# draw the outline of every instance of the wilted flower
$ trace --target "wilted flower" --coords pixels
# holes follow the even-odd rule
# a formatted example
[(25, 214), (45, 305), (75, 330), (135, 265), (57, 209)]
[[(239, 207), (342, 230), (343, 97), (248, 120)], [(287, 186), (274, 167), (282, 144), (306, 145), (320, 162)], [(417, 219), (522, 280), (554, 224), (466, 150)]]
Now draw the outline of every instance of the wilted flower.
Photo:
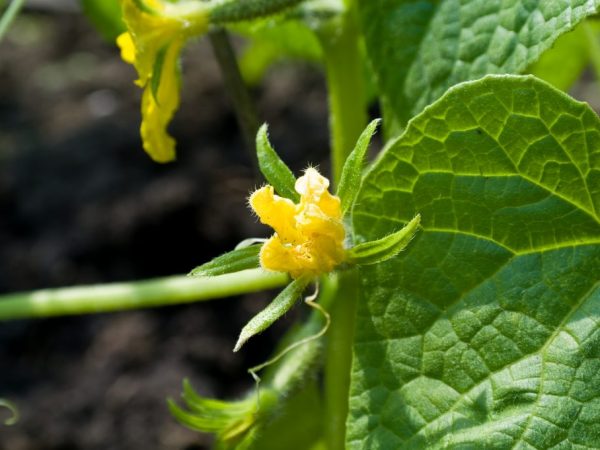
[(141, 110), (142, 115), (141, 134), (145, 151), (157, 162), (167, 162), (175, 159), (175, 141), (167, 132), (167, 127), (179, 105), (180, 99), (180, 82), (177, 62), (180, 52), (187, 40), (191, 37), (203, 34), (208, 30), (209, 10), (206, 5), (199, 1), (177, 3), (164, 3), (160, 0), (122, 0), (123, 17), (128, 30), (117, 38), (123, 60), (135, 66), (139, 78), (135, 83), (144, 89)]

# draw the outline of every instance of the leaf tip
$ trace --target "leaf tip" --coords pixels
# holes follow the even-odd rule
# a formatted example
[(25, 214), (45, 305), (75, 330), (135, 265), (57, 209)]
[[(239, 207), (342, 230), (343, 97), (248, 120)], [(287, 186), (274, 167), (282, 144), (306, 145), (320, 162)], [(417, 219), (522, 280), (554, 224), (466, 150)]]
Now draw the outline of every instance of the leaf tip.
[(233, 349), (233, 352), (236, 353), (242, 348), (249, 338), (244, 331), (243, 329)]

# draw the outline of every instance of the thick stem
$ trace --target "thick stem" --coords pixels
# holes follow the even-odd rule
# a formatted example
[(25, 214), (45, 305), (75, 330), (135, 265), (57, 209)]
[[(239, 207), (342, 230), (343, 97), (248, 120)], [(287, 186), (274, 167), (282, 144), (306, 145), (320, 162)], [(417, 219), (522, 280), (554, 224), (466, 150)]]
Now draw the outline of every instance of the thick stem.
[[(5, 11), (0, 19), (0, 41), (3, 39), (8, 29), (14, 20), (17, 16), (24, 4), (26, 0), (13, 0)], [(4, 2), (1, 2), (0, 6), (3, 6)]]
[(31, 292), (10, 294), (0, 296), (0, 321), (19, 319), (107, 312), (172, 305), (214, 299), (279, 287), (289, 282), (288, 274), (264, 271), (260, 269), (251, 269), (229, 274), (211, 277), (198, 277), (176, 276), (133, 282), (39, 290)]
[(221, 28), (217, 28), (209, 33), (210, 41), (217, 61), (222, 72), (226, 89), (231, 98), (237, 118), (243, 133), (245, 143), (254, 167), (258, 167), (256, 158), (255, 145), (255, 141), (259, 126), (257, 113), (249, 92), (240, 72), (236, 57), (227, 32)]
[(331, 328), (329, 332), (327, 354), (325, 370), (326, 411), (327, 424), (325, 428), (327, 446), (327, 450), (345, 450), (345, 442), (346, 420), (348, 413), (348, 400), (349, 394), (352, 357), (352, 346), (354, 334), (356, 310), (358, 299), (358, 279), (356, 270), (350, 270), (338, 274), (338, 288), (336, 297), (330, 311), (332, 318)]
[[(357, 24), (353, 0), (345, 0), (347, 11), (341, 19), (341, 27), (322, 34), (321, 39), (325, 54), (327, 81), (329, 96), (330, 125), (332, 156), (332, 169), (334, 184), (338, 184), (345, 161), (353, 149), (357, 139), (367, 123), (365, 86), (363, 68), (359, 47)], [(328, 337), (327, 352), (325, 367), (325, 405), (327, 422), (325, 426), (325, 437), (328, 450), (344, 450), (352, 358), (352, 350), (356, 311), (359, 295), (358, 274), (356, 270), (348, 270), (338, 274), (337, 289), (330, 310), (332, 321)]]
[(325, 61), (329, 102), (329, 114), (332, 156), (332, 170), (334, 185), (338, 185), (344, 163), (346, 159), (353, 149), (357, 139), (367, 124), (366, 103), (366, 92), (362, 61), (359, 49), (358, 32), (357, 25), (351, 9), (341, 19), (341, 26), (324, 34), (321, 39), (325, 55)]

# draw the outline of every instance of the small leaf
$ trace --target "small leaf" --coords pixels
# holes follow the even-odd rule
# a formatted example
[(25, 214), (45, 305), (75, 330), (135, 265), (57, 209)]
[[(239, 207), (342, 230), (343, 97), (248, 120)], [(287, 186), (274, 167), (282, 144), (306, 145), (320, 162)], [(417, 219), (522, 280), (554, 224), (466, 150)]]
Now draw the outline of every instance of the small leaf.
[(286, 164), (281, 160), (271, 145), (268, 139), (268, 129), (267, 124), (263, 124), (259, 130), (256, 137), (257, 155), (259, 166), (261, 171), (270, 185), (272, 185), (277, 193), (298, 203), (299, 195), (295, 190), (295, 178), (293, 174)]
[(165, 45), (157, 52), (156, 59), (154, 63), (152, 75), (151, 80), (151, 88), (154, 99), (157, 104), (160, 105), (158, 97), (158, 92), (160, 85), (162, 75), (162, 71), (166, 54), (168, 49), (168, 45)]
[(268, 19), (261, 21), (245, 22), (235, 27), (234, 31), (249, 39), (249, 45), (245, 47), (239, 62), (242, 75), (245, 81), (251, 85), (257, 85), (272, 65), (283, 60), (318, 62), (322, 60), (322, 50), (314, 30), (307, 24), (299, 20), (276, 20)]
[(254, 317), (250, 321), (242, 330), (233, 351), (237, 352), (250, 338), (266, 329), (289, 310), (300, 296), (310, 281), (310, 277), (304, 276), (293, 281), (264, 309)]
[(210, 261), (194, 269), (190, 272), (189, 276), (216, 276), (259, 267), (260, 266), (259, 259), (260, 245), (252, 245), (245, 247), (236, 249), (217, 257)]
[(350, 259), (353, 263), (361, 265), (368, 265), (382, 262), (391, 258), (397, 254), (405, 248), (413, 238), (420, 224), (420, 215), (418, 214), (404, 227), (400, 230), (383, 238), (374, 241), (370, 241), (356, 246), (349, 250)]
[(345, 214), (353, 205), (361, 183), (363, 163), (368, 147), (375, 132), (381, 120), (376, 118), (367, 126), (360, 136), (353, 151), (345, 161), (341, 176), (340, 182), (337, 193), (341, 200), (342, 214)]

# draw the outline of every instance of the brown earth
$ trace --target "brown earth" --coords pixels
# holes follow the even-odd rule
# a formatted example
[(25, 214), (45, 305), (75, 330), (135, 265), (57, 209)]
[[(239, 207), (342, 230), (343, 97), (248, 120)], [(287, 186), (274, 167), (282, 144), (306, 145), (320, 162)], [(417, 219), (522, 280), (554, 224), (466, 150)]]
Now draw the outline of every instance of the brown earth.
[[(139, 137), (139, 91), (132, 83), (134, 70), (120, 61), (116, 48), (99, 37), (85, 19), (76, 14), (27, 12), (17, 21), (0, 48), (0, 293), (48, 287), (138, 279), (181, 273), (229, 249), (245, 237), (265, 235), (268, 231), (257, 223), (244, 205), (248, 192), (263, 181), (255, 179), (218, 70), (206, 40), (194, 44), (185, 51), (183, 104), (171, 129), (178, 142), (178, 162), (157, 166), (142, 152)], [(255, 340), (240, 355), (230, 352), (240, 328), (273, 294), (262, 294), (180, 307), (92, 316), (0, 323), (0, 397), (15, 401), (22, 415), (15, 427), (0, 426), (0, 450), (208, 449), (209, 438), (182, 428), (170, 417), (164, 399), (178, 396), (182, 379), (188, 376), (201, 394), (230, 398), (241, 394), (253, 384), (244, 369), (265, 359), (286, 322)], [(294, 170), (325, 159), (327, 148), (326, 96), (321, 74), (312, 67), (276, 67), (254, 92), (262, 120), (269, 121), (272, 141)], [(8, 416), (0, 409), (0, 419)]]

